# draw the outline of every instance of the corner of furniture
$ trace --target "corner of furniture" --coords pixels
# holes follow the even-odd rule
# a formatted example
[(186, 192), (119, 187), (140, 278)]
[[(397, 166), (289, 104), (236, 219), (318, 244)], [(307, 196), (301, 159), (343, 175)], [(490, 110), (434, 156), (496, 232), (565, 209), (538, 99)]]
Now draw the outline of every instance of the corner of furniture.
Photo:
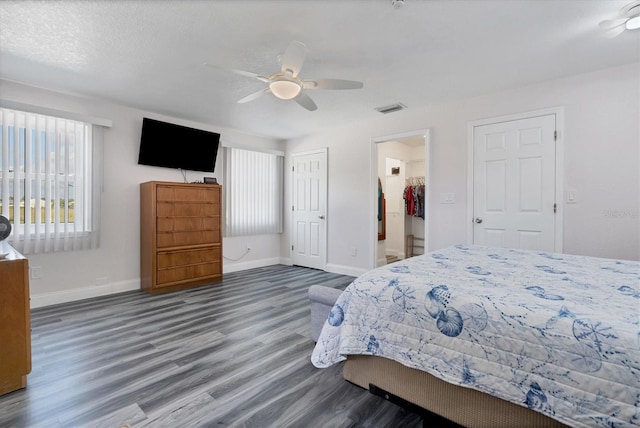
[(0, 242), (0, 252), (5, 256), (0, 261), (0, 395), (27, 387), (27, 376), (31, 371), (31, 341), (30, 318), (29, 271), (27, 259), (6, 242)]

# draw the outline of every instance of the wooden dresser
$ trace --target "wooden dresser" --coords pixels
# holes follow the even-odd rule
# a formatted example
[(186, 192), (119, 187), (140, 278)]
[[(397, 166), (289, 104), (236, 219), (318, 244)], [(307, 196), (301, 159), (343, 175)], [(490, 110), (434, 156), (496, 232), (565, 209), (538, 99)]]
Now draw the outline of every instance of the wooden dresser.
[(217, 185), (173, 183), (152, 181), (141, 184), (140, 190), (141, 194), (140, 220), (141, 234), (141, 288), (148, 292), (156, 293), (212, 283), (222, 279), (222, 269), (221, 206), (221, 186)]
[(28, 260), (14, 249), (4, 240), (0, 245), (0, 254), (7, 254), (6, 258), (0, 259), (0, 395), (25, 387), (27, 383), (27, 375), (31, 370), (31, 346), (29, 278)]

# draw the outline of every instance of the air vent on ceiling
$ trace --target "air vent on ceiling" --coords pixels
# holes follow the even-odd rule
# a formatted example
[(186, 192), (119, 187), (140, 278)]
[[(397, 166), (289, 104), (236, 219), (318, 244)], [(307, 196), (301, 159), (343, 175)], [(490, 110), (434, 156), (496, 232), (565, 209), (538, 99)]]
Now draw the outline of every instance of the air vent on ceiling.
[(396, 103), (396, 104), (380, 107), (375, 108), (375, 110), (379, 111), (381, 113), (386, 114), (402, 110), (407, 108), (406, 106), (400, 103)]

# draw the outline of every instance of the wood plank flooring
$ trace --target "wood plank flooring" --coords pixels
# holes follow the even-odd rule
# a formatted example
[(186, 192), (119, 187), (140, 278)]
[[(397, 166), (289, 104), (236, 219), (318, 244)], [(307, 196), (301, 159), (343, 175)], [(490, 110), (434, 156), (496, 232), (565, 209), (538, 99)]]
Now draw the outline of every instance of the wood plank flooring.
[(307, 290), (311, 284), (323, 284), (342, 289), (354, 278), (305, 268), (279, 265), (226, 274), (222, 283), (155, 296), (136, 291), (32, 310), (32, 348), (33, 368), (26, 388), (0, 397), (0, 427), (119, 427), (128, 423), (132, 428), (145, 427), (405, 427), (422, 426), (422, 419), (343, 380), (341, 364), (325, 369), (317, 369), (309, 362), (314, 343), (309, 339), (310, 323)]

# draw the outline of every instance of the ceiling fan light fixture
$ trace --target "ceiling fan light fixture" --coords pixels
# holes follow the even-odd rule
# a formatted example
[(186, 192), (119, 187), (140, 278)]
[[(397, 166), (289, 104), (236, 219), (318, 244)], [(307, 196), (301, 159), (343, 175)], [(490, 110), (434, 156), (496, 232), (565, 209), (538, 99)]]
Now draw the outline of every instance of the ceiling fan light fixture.
[(600, 23), (600, 27), (603, 31), (605, 36), (611, 38), (615, 37), (627, 30), (636, 30), (640, 29), (640, 0), (635, 0), (630, 3), (621, 9), (617, 16), (612, 19), (605, 20)]
[(640, 28), (640, 12), (639, 10), (639, 15), (638, 15), (627, 20), (625, 26), (627, 30), (635, 30)]
[(278, 98), (285, 100), (289, 100), (294, 98), (299, 95), (299, 94), (302, 89), (302, 84), (294, 79), (289, 79), (285, 77), (279, 77), (271, 80), (269, 84), (269, 88), (274, 95)]

